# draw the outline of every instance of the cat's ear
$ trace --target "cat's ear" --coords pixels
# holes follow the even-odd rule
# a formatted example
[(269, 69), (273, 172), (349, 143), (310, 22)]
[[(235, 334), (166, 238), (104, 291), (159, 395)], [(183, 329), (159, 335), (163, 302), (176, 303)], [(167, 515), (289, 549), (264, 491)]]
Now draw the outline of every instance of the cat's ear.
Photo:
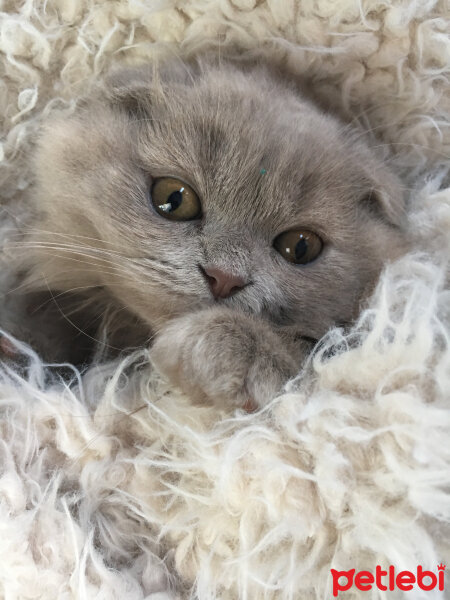
[(405, 190), (399, 179), (391, 173), (384, 170), (379, 177), (373, 171), (371, 174), (371, 186), (367, 193), (363, 196), (362, 201), (364, 205), (373, 215), (383, 219), (393, 225), (401, 228), (405, 226), (406, 218), (406, 195)]
[(107, 98), (112, 105), (122, 109), (133, 116), (138, 116), (146, 113), (150, 110), (151, 104), (152, 89), (154, 80), (154, 73), (151, 67), (147, 66), (128, 69), (122, 69), (111, 74), (106, 81)]
[(364, 195), (361, 199), (361, 203), (366, 211), (367, 210), (375, 217), (377, 217), (395, 226), (400, 227), (404, 226), (406, 212), (405, 209), (404, 195), (402, 190), (396, 190), (393, 194), (388, 192), (384, 189), (377, 189), (373, 188)]

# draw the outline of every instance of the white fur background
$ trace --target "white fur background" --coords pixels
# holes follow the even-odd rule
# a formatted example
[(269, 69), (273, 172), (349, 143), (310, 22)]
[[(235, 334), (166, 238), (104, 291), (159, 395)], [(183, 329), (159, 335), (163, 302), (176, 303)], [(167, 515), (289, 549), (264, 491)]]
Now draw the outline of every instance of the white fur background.
[[(0, 597), (6, 599), (164, 600), (193, 597), (202, 600), (299, 600), (332, 598), (330, 568), (374, 570), (376, 564), (414, 571), (418, 564), (435, 571), (438, 562), (450, 563), (450, 402), (449, 295), (445, 285), (450, 235), (450, 189), (445, 189), (450, 154), (449, 7), (446, 0), (124, 0), (0, 0), (0, 193), (1, 277), (5, 291), (12, 258), (6, 242), (27, 208), (21, 197), (31, 181), (27, 160), (38, 123), (54, 108), (70, 108), (93, 76), (97, 78), (118, 62), (132, 63), (232, 43), (283, 57), (299, 72), (314, 72), (322, 87), (339, 92), (343, 108), (359, 116), (396, 150), (408, 185), (414, 188), (411, 223), (417, 234), (417, 251), (387, 268), (369, 305), (348, 337), (337, 330), (330, 333), (321, 349), (284, 393), (258, 414), (226, 413), (208, 406), (198, 407), (158, 378), (145, 351), (119, 364), (94, 367), (82, 380), (75, 371), (73, 387), (64, 386), (27, 347), (29, 369), (21, 375), (0, 364)], [(352, 589), (343, 598), (401, 598), (401, 592), (359, 592)], [(448, 579), (445, 592), (408, 592), (407, 598), (432, 600), (450, 595)]]

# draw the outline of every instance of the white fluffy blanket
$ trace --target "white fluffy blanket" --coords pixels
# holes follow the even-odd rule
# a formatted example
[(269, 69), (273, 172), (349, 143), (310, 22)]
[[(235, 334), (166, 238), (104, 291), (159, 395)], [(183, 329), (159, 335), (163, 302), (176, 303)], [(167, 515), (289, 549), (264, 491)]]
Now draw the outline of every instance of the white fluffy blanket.
[[(29, 370), (22, 375), (0, 365), (0, 597), (6, 599), (167, 600), (177, 598), (236, 600), (297, 600), (332, 598), (331, 568), (375, 571), (376, 564), (414, 571), (418, 565), (435, 572), (438, 562), (450, 563), (450, 402), (449, 295), (444, 286), (450, 234), (450, 189), (444, 189), (450, 151), (448, 74), (450, 66), (449, 16), (447, 0), (128, 0), (0, 0), (0, 153), (2, 278), (8, 274), (7, 238), (25, 209), (20, 193), (30, 184), (28, 161), (31, 139), (40, 119), (55, 107), (70, 107), (91, 76), (99, 77), (117, 62), (134, 63), (175, 52), (192, 52), (212, 45), (234, 43), (285, 57), (299, 72), (314, 72), (323, 85), (339, 90), (343, 108), (361, 115), (398, 153), (410, 186), (415, 186), (412, 222), (420, 237), (417, 250), (386, 270), (375, 294), (349, 336), (332, 330), (319, 351), (282, 395), (258, 414), (225, 413), (209, 406), (197, 407), (157, 376), (145, 351), (118, 364), (97, 366), (82, 378), (74, 371), (73, 387), (64, 386), (28, 348)], [(403, 598), (401, 590), (361, 592), (354, 587), (341, 596), (347, 598)], [(446, 592), (413, 590), (406, 597), (432, 600), (450, 594), (450, 580)]]

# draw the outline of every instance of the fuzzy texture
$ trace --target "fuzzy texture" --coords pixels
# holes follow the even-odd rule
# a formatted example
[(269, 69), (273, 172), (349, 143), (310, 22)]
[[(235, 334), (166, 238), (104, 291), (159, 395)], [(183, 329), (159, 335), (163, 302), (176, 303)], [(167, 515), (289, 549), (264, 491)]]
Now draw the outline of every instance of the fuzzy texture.
[[(70, 107), (91, 76), (98, 77), (119, 61), (134, 63), (177, 52), (191, 53), (218, 43), (233, 43), (283, 57), (300, 73), (314, 74), (324, 89), (339, 90), (343, 110), (361, 114), (397, 151), (409, 185), (416, 188), (412, 220), (421, 237), (420, 249), (387, 268), (366, 311), (348, 335), (332, 330), (303, 370), (281, 395), (256, 414), (222, 411), (212, 406), (197, 406), (158, 376), (146, 351), (118, 363), (94, 367), (82, 377), (76, 372), (70, 389), (27, 348), (19, 347), (29, 368), (19, 372), (3, 364), (0, 373), (1, 436), (0, 453), (0, 596), (6, 599), (57, 598), (152, 599), (186, 598), (235, 600), (331, 598), (330, 568), (374, 571), (376, 563), (414, 571), (418, 564), (435, 571), (438, 562), (450, 562), (450, 452), (448, 294), (446, 283), (450, 221), (450, 190), (444, 188), (450, 147), (448, 79), (450, 56), (446, 2), (320, 0), (316, 2), (228, 1), (92, 2), (27, 0), (19, 9), (16, 2), (0, 1), (0, 114), (4, 116), (1, 136), (2, 243), (14, 232), (16, 220), (27, 217), (20, 193), (31, 182), (27, 160), (37, 125), (56, 105)], [(7, 289), (11, 255), (2, 253), (2, 289)], [(414, 591), (414, 598), (445, 598), (445, 593)], [(362, 597), (354, 587), (345, 598)], [(401, 598), (401, 592), (391, 592), (388, 598)], [(14, 315), (1, 316), (5, 325)]]

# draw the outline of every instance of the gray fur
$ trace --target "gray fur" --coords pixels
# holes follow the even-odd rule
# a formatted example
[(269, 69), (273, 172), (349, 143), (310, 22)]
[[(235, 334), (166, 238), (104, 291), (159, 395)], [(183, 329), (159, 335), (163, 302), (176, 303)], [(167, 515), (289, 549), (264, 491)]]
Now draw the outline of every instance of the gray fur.
[[(152, 355), (162, 371), (197, 398), (242, 403), (249, 396), (258, 404), (264, 403), (300, 365), (312, 339), (319, 339), (332, 325), (351, 323), (386, 260), (395, 259), (405, 248), (403, 191), (401, 184), (382, 159), (369, 149), (361, 133), (320, 109), (303, 95), (298, 85), (266, 65), (241, 66), (202, 59), (189, 63), (174, 62), (157, 69), (146, 67), (113, 74), (107, 84), (90, 96), (70, 119), (54, 119), (44, 128), (37, 151), (35, 200), (40, 219), (27, 239), (28, 287), (34, 290), (83, 291), (88, 303), (91, 289), (98, 307), (108, 307), (117, 323), (134, 314), (149, 336), (157, 336)], [(198, 192), (205, 213), (202, 221), (171, 222), (156, 214), (149, 202), (149, 190), (154, 177), (171, 176), (184, 180)], [(325, 242), (323, 253), (311, 264), (300, 266), (289, 264), (272, 246), (277, 234), (302, 226), (319, 234)], [(231, 297), (215, 302), (198, 265), (212, 264), (243, 277), (250, 284)]]

